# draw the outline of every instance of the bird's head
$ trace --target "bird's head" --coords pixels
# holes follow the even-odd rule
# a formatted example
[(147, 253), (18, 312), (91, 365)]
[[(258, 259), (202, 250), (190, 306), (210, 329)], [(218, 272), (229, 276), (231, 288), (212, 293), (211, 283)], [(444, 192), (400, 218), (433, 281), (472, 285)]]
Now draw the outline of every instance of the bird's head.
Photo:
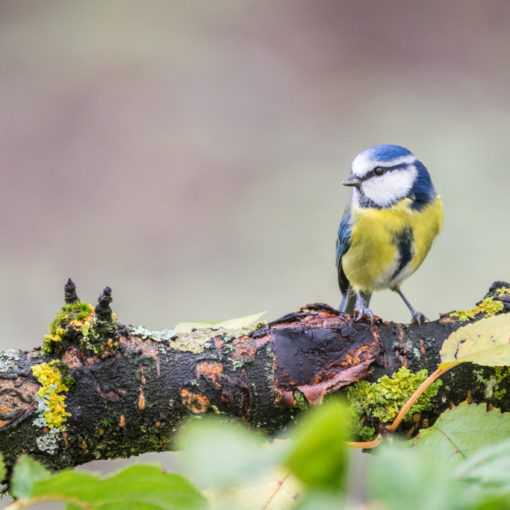
[(351, 174), (342, 184), (353, 187), (353, 203), (361, 207), (370, 207), (385, 208), (404, 198), (411, 198), (414, 207), (419, 208), (434, 200), (436, 194), (428, 172), (424, 165), (406, 148), (394, 145), (379, 145), (367, 149), (358, 154), (353, 161)]

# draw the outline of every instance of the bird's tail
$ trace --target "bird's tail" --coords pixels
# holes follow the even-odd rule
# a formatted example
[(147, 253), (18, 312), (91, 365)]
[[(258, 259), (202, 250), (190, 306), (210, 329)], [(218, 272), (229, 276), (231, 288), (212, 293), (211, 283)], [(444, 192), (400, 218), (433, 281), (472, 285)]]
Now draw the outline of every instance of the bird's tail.
[[(339, 311), (342, 312), (347, 313), (352, 315), (354, 312), (357, 296), (356, 292), (349, 287), (343, 296), (342, 300), (339, 306)], [(366, 299), (366, 306), (368, 307), (371, 296), (371, 294), (365, 294), (364, 296)]]

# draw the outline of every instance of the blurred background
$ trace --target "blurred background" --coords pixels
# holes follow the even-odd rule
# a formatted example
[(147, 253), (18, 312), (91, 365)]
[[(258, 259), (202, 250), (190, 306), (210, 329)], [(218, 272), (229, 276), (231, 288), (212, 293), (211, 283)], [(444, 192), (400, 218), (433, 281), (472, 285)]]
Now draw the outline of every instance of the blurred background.
[[(339, 303), (334, 262), (335, 231), (350, 194), (340, 184), (357, 152), (373, 144), (392, 143), (407, 146), (427, 165), (445, 204), (445, 226), (423, 267), (402, 287), (415, 306), (434, 319), (439, 313), (472, 306), (495, 279), (510, 279), (508, 260), (510, 238), (508, 234), (510, 79), (510, 2), (465, 0), (414, 2), (403, 0), (327, 0), (274, 2), (265, 0), (217, 0), (210, 2), (91, 0), (87, 2), (0, 0), (0, 313), (2, 329), (0, 348), (39, 346), (55, 313), (63, 303), (63, 284), (72, 276), (82, 299), (94, 302), (105, 285), (113, 287), (114, 309), (121, 322), (162, 329), (184, 320), (214, 321), (267, 310), (269, 320), (312, 301)], [(409, 321), (408, 311), (398, 297), (387, 291), (374, 296), (373, 311), (388, 320)]]
[[(510, 99), (510, 3), (503, 1), (456, 0), (423, 2), (362, 0), (297, 0), (286, 2), (223, 0), (212, 2), (93, 0), (85, 2), (4, 0), (0, 2), (0, 74), (1, 348), (38, 346), (57, 308), (63, 303), (63, 284), (72, 276), (82, 299), (94, 302), (105, 285), (113, 287), (114, 308), (121, 322), (162, 329), (182, 320), (220, 320), (266, 310), (269, 320), (311, 301), (339, 304), (333, 252), (337, 226), (350, 192), (340, 185), (358, 151), (375, 144), (392, 143), (407, 146), (428, 166), (445, 206), (445, 227), (423, 266), (403, 287), (413, 304), (433, 319), (441, 312), (473, 305), (495, 279), (509, 279), (508, 192), (510, 188), (508, 158)], [(374, 296), (373, 311), (389, 320), (409, 320), (408, 312), (398, 297), (387, 291)]]

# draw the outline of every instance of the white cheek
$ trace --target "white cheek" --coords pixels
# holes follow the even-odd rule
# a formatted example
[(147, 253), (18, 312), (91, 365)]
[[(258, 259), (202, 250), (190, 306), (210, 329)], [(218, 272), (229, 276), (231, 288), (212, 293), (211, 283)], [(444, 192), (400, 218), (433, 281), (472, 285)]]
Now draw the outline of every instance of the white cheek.
[(360, 195), (361, 197), (359, 190), (355, 188), (353, 188), (352, 200), (352, 204), (359, 207), (360, 205)]
[(404, 171), (392, 171), (378, 177), (376, 176), (369, 179), (362, 184), (362, 189), (365, 196), (379, 206), (387, 206), (404, 197), (408, 194), (411, 189), (417, 173), (416, 169), (413, 165)]

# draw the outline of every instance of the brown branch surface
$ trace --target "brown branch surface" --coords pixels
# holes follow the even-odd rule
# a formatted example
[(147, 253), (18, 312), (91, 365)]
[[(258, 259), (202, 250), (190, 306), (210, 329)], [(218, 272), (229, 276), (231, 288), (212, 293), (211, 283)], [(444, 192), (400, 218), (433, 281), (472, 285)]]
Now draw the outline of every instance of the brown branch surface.
[[(306, 404), (319, 404), (325, 395), (342, 390), (362, 379), (374, 380), (385, 374), (391, 374), (403, 366), (415, 371), (425, 368), (431, 372), (436, 368), (442, 343), (457, 328), (466, 324), (448, 316), (420, 325), (408, 325), (379, 321), (372, 327), (368, 322), (353, 322), (351, 317), (322, 304), (308, 305), (273, 322), (250, 330), (196, 330), (165, 341), (159, 341), (134, 335), (131, 330), (113, 323), (110, 310), (111, 290), (106, 288), (95, 311), (95, 319), (98, 323), (93, 343), (83, 344), (83, 331), (70, 324), (58, 349), (44, 355), (40, 348), (28, 352), (10, 350), (0, 354), (0, 449), (9, 466), (21, 453), (28, 453), (52, 469), (75, 466), (89, 461), (171, 449), (175, 430), (187, 416), (216, 413), (240, 418), (246, 423), (274, 433), (284, 428)], [(482, 380), (489, 381), (492, 369), (475, 372), (471, 366), (461, 367), (448, 374), (436, 399), (434, 410), (422, 419), (433, 419), (448, 406), (466, 399), (488, 402), (510, 410), (510, 384), (506, 395), (495, 403)], [(44, 422), (44, 400), (36, 396), (42, 384), (32, 373), (32, 366), (53, 361), (65, 376), (68, 390), (64, 391), (66, 422), (59, 428)], [(503, 296), (503, 313), (510, 311), (510, 301)], [(505, 284), (498, 282), (491, 287), (491, 296), (497, 287)], [(66, 299), (72, 292), (66, 287)], [(78, 299), (74, 293), (68, 302)]]

